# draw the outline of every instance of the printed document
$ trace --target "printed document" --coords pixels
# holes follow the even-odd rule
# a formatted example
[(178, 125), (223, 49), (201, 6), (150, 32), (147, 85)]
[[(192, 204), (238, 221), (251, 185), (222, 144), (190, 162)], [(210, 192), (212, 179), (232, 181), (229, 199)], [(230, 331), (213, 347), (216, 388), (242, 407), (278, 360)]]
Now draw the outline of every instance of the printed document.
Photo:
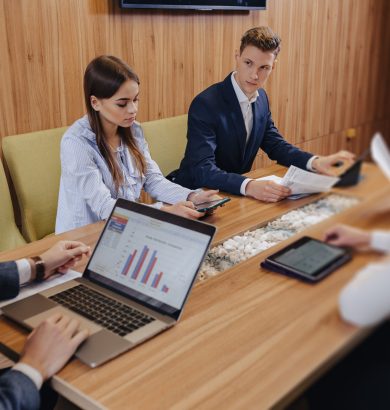
[(328, 191), (339, 181), (339, 177), (334, 177), (316, 174), (308, 171), (303, 170), (294, 166), (290, 166), (283, 178), (272, 175), (256, 179), (259, 180), (271, 180), (279, 184), (290, 188), (292, 193), (288, 198), (291, 199), (296, 199), (309, 194)]

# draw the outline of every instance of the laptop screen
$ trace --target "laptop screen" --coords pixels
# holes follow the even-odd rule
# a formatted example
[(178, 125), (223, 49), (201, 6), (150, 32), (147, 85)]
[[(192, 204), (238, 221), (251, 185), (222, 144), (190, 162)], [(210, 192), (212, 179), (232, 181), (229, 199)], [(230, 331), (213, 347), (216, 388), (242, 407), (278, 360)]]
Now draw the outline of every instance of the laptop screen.
[(181, 310), (215, 231), (214, 227), (198, 222), (192, 221), (146, 206), (119, 199), (108, 221), (87, 267), (86, 276), (91, 280), (130, 297), (138, 302), (158, 310), (165, 314), (176, 316)]

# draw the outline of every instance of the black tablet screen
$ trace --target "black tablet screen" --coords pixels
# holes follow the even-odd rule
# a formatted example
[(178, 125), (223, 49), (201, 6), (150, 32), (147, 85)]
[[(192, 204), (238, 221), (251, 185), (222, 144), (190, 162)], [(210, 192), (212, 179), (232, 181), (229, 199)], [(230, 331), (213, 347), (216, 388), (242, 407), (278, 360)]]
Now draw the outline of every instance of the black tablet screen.
[(283, 253), (271, 259), (281, 264), (302, 272), (308, 275), (315, 275), (323, 270), (329, 264), (345, 254), (345, 250), (336, 248), (315, 240), (309, 240), (301, 245), (293, 248), (288, 249)]

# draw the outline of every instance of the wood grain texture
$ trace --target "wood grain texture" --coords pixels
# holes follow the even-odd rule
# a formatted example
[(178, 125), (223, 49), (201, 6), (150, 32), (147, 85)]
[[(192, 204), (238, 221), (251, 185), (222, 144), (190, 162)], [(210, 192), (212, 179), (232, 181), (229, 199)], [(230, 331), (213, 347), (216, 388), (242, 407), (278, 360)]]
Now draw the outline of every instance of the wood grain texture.
[[(237, 12), (143, 11), (120, 10), (116, 0), (33, 0), (0, 0), (0, 137), (20, 133), (69, 125), (84, 113), (82, 90), (82, 76), (87, 63), (95, 56), (105, 53), (117, 55), (130, 63), (141, 77), (141, 100), (139, 120), (146, 121), (186, 113), (193, 97), (212, 83), (222, 80), (234, 67), (234, 52), (244, 31), (255, 25), (270, 25), (282, 38), (282, 50), (276, 67), (266, 87), (269, 95), (274, 119), (286, 139), (302, 147), (308, 147), (316, 153), (326, 153), (330, 151), (329, 141), (337, 137), (336, 147), (349, 147), (357, 152), (367, 146), (372, 130), (382, 130), (389, 138), (390, 77), (390, 30), (388, 22), (390, 17), (390, 3), (386, 0), (268, 0), (268, 11)], [(349, 145), (345, 138), (345, 130), (352, 127), (357, 129), (357, 142)], [(269, 164), (268, 160), (259, 154), (253, 168)]]
[[(313, 286), (259, 268), (259, 264), (265, 257), (303, 235), (322, 238), (325, 229), (335, 223), (343, 222), (370, 229), (375, 228), (390, 229), (390, 188), (382, 174), (371, 164), (365, 164), (363, 171), (365, 178), (355, 187), (334, 190), (339, 193), (361, 197), (361, 203), (320, 223), (217, 276), (195, 285), (180, 323), (168, 331), (99, 368), (91, 369), (74, 359), (52, 382), (56, 390), (84, 408), (98, 408), (121, 409), (130, 407), (134, 409), (235, 409), (239, 408), (252, 409), (281, 408), (296, 397), (310, 383), (366, 336), (367, 332), (342, 322), (337, 312), (337, 301), (340, 290), (360, 267), (381, 257), (373, 252), (356, 254), (352, 261), (320, 283)], [(235, 198), (208, 220), (218, 226), (217, 242), (250, 227), (257, 226), (297, 206), (316, 199), (314, 196), (296, 201), (283, 201), (275, 205), (264, 204), (249, 198)], [(59, 238), (80, 239), (93, 246), (102, 227), (102, 222), (57, 236), (48, 237), (19, 249), (0, 254), (0, 260), (17, 258), (27, 255), (39, 254)], [(0, 318), (0, 341), (17, 351), (21, 350), (25, 336), (19, 327)], [(282, 168), (274, 166), (266, 170), (254, 171), (253, 176), (284, 172)], [(87, 396), (93, 401), (86, 406)], [(77, 268), (83, 269), (85, 262)]]

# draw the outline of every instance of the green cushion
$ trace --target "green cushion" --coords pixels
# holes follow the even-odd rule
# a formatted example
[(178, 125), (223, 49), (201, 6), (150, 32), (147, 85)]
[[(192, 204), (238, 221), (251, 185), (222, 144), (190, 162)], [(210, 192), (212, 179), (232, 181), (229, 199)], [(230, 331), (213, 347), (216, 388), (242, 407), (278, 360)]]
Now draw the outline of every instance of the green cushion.
[(61, 167), (60, 163), (60, 141), (67, 127), (53, 129), (12, 136), (3, 138), (3, 152), (16, 192), (22, 215), (22, 228), (23, 234), (28, 241), (35, 241), (54, 232), (57, 207)]
[(178, 168), (183, 157), (186, 145), (187, 121), (187, 115), (183, 115), (174, 117), (146, 122), (141, 124), (146, 139), (148, 143), (152, 158), (156, 161), (162, 172), (165, 175)]
[(15, 223), (14, 216), (13, 207), (9, 190), (5, 174), (2, 164), (0, 160), (0, 199), (1, 197), (0, 206), (0, 251), (3, 251), (15, 248), (16, 247), (25, 244), (25, 242)]

